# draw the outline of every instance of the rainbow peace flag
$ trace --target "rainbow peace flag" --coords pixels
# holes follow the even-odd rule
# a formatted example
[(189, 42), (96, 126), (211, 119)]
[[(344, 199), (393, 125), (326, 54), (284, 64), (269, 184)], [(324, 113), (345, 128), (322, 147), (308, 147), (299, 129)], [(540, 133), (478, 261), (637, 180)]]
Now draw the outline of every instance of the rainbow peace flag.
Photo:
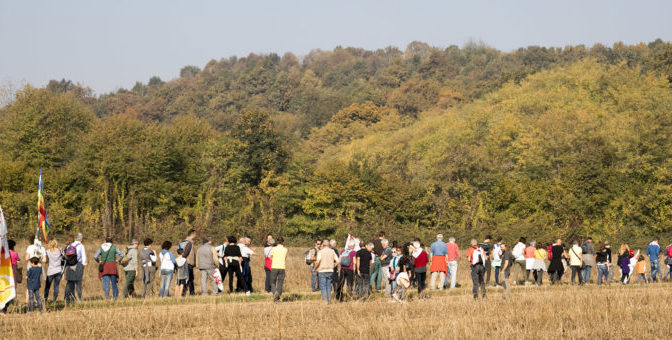
[(10, 301), (16, 297), (16, 288), (8, 245), (7, 228), (2, 210), (0, 206), (0, 283), (0, 309), (3, 309)]
[(40, 169), (39, 185), (38, 192), (38, 201), (37, 205), (38, 213), (38, 229), (42, 231), (43, 238), (46, 243), (47, 240), (47, 236), (50, 230), (50, 224), (46, 215), (46, 209), (44, 201), (43, 192), (42, 173)]

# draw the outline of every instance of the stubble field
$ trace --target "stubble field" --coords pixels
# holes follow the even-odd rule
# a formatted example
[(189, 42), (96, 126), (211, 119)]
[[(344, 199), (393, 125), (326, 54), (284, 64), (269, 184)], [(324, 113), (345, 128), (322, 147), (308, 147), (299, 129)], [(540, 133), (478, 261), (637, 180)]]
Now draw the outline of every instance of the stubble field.
[[(104, 301), (100, 282), (97, 277), (95, 262), (91, 260), (86, 269), (83, 291), (84, 301), (73, 307), (63, 308), (62, 302), (52, 305), (47, 313), (22, 313), (26, 283), (19, 286), (17, 300), (9, 314), (0, 318), (0, 328), (5, 339), (78, 337), (83, 338), (195, 338), (227, 337), (240, 338), (435, 338), (439, 339), (488, 337), (509, 338), (620, 338), (663, 338), (671, 333), (669, 313), (672, 307), (672, 285), (668, 283), (622, 286), (616, 282), (608, 286), (587, 285), (583, 287), (564, 285), (550, 287), (546, 282), (543, 287), (527, 286), (514, 287), (510, 298), (504, 301), (501, 288), (488, 288), (488, 299), (475, 301), (471, 297), (471, 282), (466, 263), (461, 262), (457, 277), (461, 287), (448, 291), (432, 291), (422, 298), (412, 293), (407, 304), (389, 303), (387, 299), (376, 293), (368, 302), (354, 301), (327, 305), (320, 300), (319, 293), (311, 293), (308, 268), (303, 262), (303, 249), (291, 248), (289, 253), (284, 302), (274, 304), (268, 294), (256, 293), (249, 297), (238, 294), (233, 295), (181, 298), (121, 299), (116, 302)], [(254, 286), (257, 291), (263, 291), (263, 257), (257, 255), (252, 259)], [(91, 257), (97, 246), (89, 244), (86, 251)], [(65, 285), (62, 281), (60, 288), (61, 301)], [(196, 274), (197, 293), (201, 283)], [(158, 293), (158, 279), (154, 290)], [(18, 247), (21, 256), (24, 248)]]

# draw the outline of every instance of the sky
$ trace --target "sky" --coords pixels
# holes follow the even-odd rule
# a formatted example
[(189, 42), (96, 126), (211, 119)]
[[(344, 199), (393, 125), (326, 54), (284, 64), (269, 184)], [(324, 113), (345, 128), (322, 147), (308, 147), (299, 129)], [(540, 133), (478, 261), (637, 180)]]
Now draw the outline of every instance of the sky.
[(560, 47), (579, 44), (590, 46), (598, 42), (607, 45), (620, 41), (629, 44), (652, 41), (658, 38), (672, 42), (672, 0), (529, 1), (525, 0), (416, 1), (320, 0), (303, 1), (285, 0), (268, 1), (136, 0), (94, 1), (54, 0), (0, 0), (0, 84), (44, 86), (51, 79), (68, 79), (92, 88), (97, 95), (132, 86), (138, 81), (145, 83), (154, 75), (164, 80), (176, 78), (184, 65), (204, 66), (208, 61), (253, 53), (292, 52), (300, 57), (315, 49), (330, 50), (337, 46), (375, 49), (396, 46), (403, 50), (410, 41), (419, 40), (438, 47), (462, 46), (469, 41), (480, 41), (506, 52), (529, 45)]

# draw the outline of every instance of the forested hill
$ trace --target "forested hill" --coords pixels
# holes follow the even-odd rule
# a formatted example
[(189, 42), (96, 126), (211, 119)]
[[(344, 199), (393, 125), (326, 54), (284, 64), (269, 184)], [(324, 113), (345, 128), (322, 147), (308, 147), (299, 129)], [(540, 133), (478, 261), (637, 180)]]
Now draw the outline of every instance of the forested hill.
[(165, 82), (155, 77), (130, 89), (94, 97), (88, 88), (64, 80), (51, 82), (44, 88), (25, 87), (0, 114), (0, 198), (13, 236), (34, 232), (38, 169), (43, 169), (48, 215), (57, 236), (80, 230), (94, 237), (112, 233), (122, 238), (145, 235), (166, 237), (181, 234), (189, 227), (217, 236), (234, 233), (259, 237), (268, 231), (298, 239), (356, 234), (368, 236), (381, 229), (396, 237), (415, 235), (425, 237), (437, 231), (467, 237), (488, 233), (546, 239), (584, 235), (600, 238), (638, 238), (672, 233), (672, 87), (672, 44), (658, 40), (650, 44), (554, 48), (530, 47), (506, 53), (478, 44), (439, 49), (414, 41), (403, 51), (393, 48), (373, 51), (340, 47), (330, 51), (315, 51), (300, 59), (291, 54), (213, 60), (203, 67), (185, 66), (177, 79)]

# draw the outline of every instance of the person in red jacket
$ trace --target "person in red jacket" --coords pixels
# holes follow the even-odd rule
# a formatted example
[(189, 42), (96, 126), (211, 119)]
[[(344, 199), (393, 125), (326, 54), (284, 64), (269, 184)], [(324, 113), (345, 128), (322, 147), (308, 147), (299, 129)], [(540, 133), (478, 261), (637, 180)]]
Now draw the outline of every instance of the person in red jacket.
[(426, 266), (429, 261), (428, 257), (427, 252), (425, 252), (420, 242), (413, 242), (413, 248), (415, 249), (413, 253), (414, 261), (414, 270), (415, 272), (418, 291), (419, 295), (425, 288), (426, 282), (426, 273), (427, 269)]

